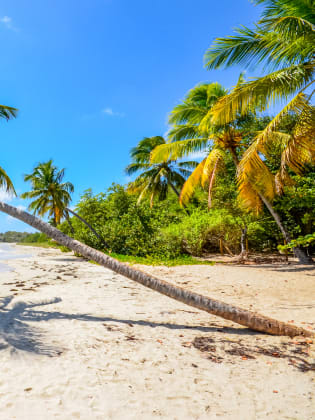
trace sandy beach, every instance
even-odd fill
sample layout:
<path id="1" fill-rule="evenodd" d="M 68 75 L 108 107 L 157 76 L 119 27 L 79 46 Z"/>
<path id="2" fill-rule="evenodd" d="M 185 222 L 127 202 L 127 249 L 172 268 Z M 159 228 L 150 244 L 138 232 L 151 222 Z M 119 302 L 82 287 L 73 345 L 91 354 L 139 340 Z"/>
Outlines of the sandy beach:
<path id="1" fill-rule="evenodd" d="M 57 250 L 16 246 L 20 254 L 31 254 L 29 258 L 18 258 L 7 261 L 13 270 L 0 272 L 0 354 L 1 366 L 0 389 L 0 420 L 82 419 L 86 420 L 123 419 L 260 419 L 287 419 L 310 420 L 315 418 L 315 348 L 311 341 L 300 338 L 274 337 L 254 332 L 225 320 L 203 313 L 144 288 L 106 269 Z M 295 323 L 315 332 L 315 268 L 295 265 L 255 265 L 241 266 L 217 264 L 213 266 L 145 267 L 141 269 L 192 290 L 285 321 Z"/>

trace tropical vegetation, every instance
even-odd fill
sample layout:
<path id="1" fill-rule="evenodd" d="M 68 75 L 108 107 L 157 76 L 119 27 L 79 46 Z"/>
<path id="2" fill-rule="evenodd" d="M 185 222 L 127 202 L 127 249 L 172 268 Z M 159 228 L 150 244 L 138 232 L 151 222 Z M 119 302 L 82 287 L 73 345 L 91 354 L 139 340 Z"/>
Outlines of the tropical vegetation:
<path id="1" fill-rule="evenodd" d="M 245 67 L 262 67 L 270 72 L 257 78 L 239 83 L 231 92 L 220 100 L 213 109 L 212 124 L 227 124 L 239 115 L 247 115 L 249 111 L 265 111 L 271 106 L 286 100 L 286 105 L 255 137 L 243 155 L 238 170 L 238 180 L 240 185 L 248 181 L 253 184 L 264 185 L 265 194 L 272 201 L 277 194 L 281 194 L 286 185 L 292 184 L 291 172 L 301 175 L 305 169 L 314 162 L 315 146 L 314 142 L 315 120 L 315 109 L 311 102 L 314 91 L 314 56 L 315 34 L 314 28 L 315 20 L 313 0 L 256 0 L 255 4 L 263 4 L 265 8 L 261 19 L 256 25 L 254 30 L 243 26 L 235 31 L 235 35 L 217 39 L 210 47 L 205 55 L 205 63 L 208 69 L 226 68 L 236 64 L 241 64 Z M 266 162 L 277 146 L 282 150 L 280 166 L 276 174 L 272 177 Z M 292 112 L 296 117 L 296 122 L 290 133 L 284 133 L 278 128 L 282 120 Z M 291 237 L 285 234 L 286 241 L 290 241 Z"/>
<path id="2" fill-rule="evenodd" d="M 146 196 L 150 196 L 150 206 L 152 207 L 154 202 L 154 198 L 161 200 L 165 199 L 170 189 L 179 197 L 181 189 L 187 176 L 191 174 L 190 170 L 196 167 L 196 161 L 178 162 L 177 160 L 167 159 L 155 164 L 150 162 L 151 154 L 156 147 L 167 144 L 165 140 L 162 136 L 157 136 L 153 137 L 147 137 L 140 141 L 137 146 L 133 148 L 130 152 L 132 163 L 125 168 L 126 174 L 130 176 L 138 172 L 141 172 L 133 182 L 129 186 L 129 192 L 138 194 L 138 204 Z"/>
<path id="3" fill-rule="evenodd" d="M 107 191 L 94 195 L 91 189 L 84 193 L 74 210 L 69 208 L 74 187 L 70 182 L 63 182 L 64 169 L 57 169 L 52 160 L 37 164 L 24 180 L 31 183 L 31 190 L 22 194 L 22 198 L 30 200 L 29 209 L 34 216 L 0 201 L 0 210 L 28 224 L 41 232 L 29 236 L 30 241 L 42 241 L 51 238 L 63 246 L 143 285 L 182 302 L 257 330 L 275 334 L 300 335 L 312 335 L 308 331 L 190 292 L 125 265 L 108 255 L 131 255 L 136 258 L 181 259 L 182 255 L 197 256 L 219 251 L 246 256 L 248 250 L 266 252 L 292 249 L 301 262 L 310 262 L 314 247 L 314 204 L 315 180 L 314 157 L 315 107 L 313 106 L 315 19 L 313 0 L 255 0 L 265 6 L 261 19 L 253 29 L 242 27 L 233 36 L 217 39 L 205 54 L 206 68 L 215 69 L 241 64 L 245 67 L 259 67 L 268 74 L 247 81 L 242 74 L 235 87 L 230 91 L 217 83 L 202 83 L 189 91 L 184 100 L 171 111 L 169 121 L 171 126 L 166 139 L 162 136 L 146 137 L 131 150 L 131 162 L 125 170 L 129 176 L 139 175 L 128 186 L 114 185 Z M 12 182 L 4 170 L 0 167 L 0 187 L 15 194 Z M 0 118 L 11 119 L 16 116 L 16 109 L 0 105 Z M 287 103 L 277 115 L 270 117 L 264 113 L 281 100 Z M 202 151 L 205 157 L 200 161 L 182 161 L 185 156 Z M 34 215 L 50 218 L 50 225 Z"/>

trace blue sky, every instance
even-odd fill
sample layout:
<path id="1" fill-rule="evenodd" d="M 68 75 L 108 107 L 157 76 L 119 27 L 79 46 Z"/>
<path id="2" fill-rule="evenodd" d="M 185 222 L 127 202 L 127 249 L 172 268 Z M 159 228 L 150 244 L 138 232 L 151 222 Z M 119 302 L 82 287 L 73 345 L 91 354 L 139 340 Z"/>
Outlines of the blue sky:
<path id="1" fill-rule="evenodd" d="M 242 68 L 235 67 L 224 71 L 206 71 L 203 67 L 203 54 L 214 38 L 230 34 L 236 25 L 250 25 L 258 19 L 260 10 L 247 0 L 222 0 L 218 2 L 206 0 L 107 0 L 20 0 L 0 3 L 1 69 L 1 104 L 18 107 L 18 119 L 0 123 L 1 141 L 0 163 L 14 182 L 18 194 L 29 189 L 23 181 L 23 174 L 30 172 L 36 163 L 52 158 L 58 166 L 66 168 L 66 179 L 75 184 L 74 205 L 85 189 L 92 188 L 94 192 L 104 191 L 112 182 L 127 183 L 123 169 L 129 162 L 129 149 L 145 136 L 162 135 L 167 131 L 167 114 L 183 97 L 188 90 L 201 81 L 217 81 L 228 87 L 235 83 Z M 31 230 L 23 224 L 0 214 L 0 232 L 8 230 Z M 9 202 L 19 206 L 27 205 L 22 200 L 14 199 Z M 5 198 L 1 191 L 0 198 Z"/>

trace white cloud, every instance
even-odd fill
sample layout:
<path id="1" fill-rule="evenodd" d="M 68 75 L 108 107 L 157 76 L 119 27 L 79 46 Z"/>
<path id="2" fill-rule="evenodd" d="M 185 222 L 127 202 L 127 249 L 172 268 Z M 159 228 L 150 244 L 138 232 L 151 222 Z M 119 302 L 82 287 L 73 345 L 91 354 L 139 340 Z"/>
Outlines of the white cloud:
<path id="1" fill-rule="evenodd" d="M 118 117 L 125 117 L 125 114 L 120 112 L 113 111 L 113 109 L 109 107 L 105 107 L 107 108 L 100 109 L 102 110 L 94 113 L 82 115 L 82 119 L 86 121 L 87 121 L 98 118 L 101 116 Z"/>
<path id="2" fill-rule="evenodd" d="M 111 108 L 106 108 L 102 110 L 102 113 L 109 115 L 113 116 L 112 115 L 114 114 Z"/>
<path id="3" fill-rule="evenodd" d="M 10 25 L 12 21 L 13 20 L 9 17 L 7 16 L 4 16 L 4 17 L 0 19 L 1 21 L 2 22 L 6 24 L 6 25 Z"/>
<path id="4" fill-rule="evenodd" d="M 13 201 L 11 200 L 15 197 L 13 195 L 2 189 L 0 189 L 0 201 L 4 201 L 8 202 L 9 201 Z"/>
<path id="5" fill-rule="evenodd" d="M 109 116 L 113 116 L 124 117 L 125 115 L 124 113 L 116 112 L 113 111 L 112 108 L 107 107 L 107 108 L 102 109 L 102 114 L 109 115 Z"/>
<path id="6" fill-rule="evenodd" d="M 1 23 L 8 29 L 16 31 L 18 30 L 13 24 L 12 18 L 8 16 L 4 16 L 0 18 L 0 23 Z"/>

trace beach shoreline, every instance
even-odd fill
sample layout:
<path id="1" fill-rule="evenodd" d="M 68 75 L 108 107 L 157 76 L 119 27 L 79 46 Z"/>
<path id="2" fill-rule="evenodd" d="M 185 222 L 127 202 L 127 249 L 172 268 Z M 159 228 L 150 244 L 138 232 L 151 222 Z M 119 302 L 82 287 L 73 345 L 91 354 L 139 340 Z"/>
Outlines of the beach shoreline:
<path id="1" fill-rule="evenodd" d="M 275 337 L 251 331 L 236 324 L 194 309 L 147 289 L 104 268 L 55 249 L 25 248 L 25 254 L 32 254 L 27 258 L 9 260 L 13 271 L 1 273 L 0 317 L 0 355 L 3 368 L 0 383 L 1 419 L 143 419 L 154 418 L 177 419 L 214 419 L 220 417 L 226 419 L 311 419 L 315 417 L 314 348 L 314 344 L 298 338 Z M 164 267 L 139 266 L 142 270 L 199 293 L 288 322 L 293 322 L 315 332 L 314 268 L 291 264 L 235 266 L 217 264 L 213 266 L 194 266 Z M 24 248 L 19 246 L 19 252 L 24 253 Z"/>

